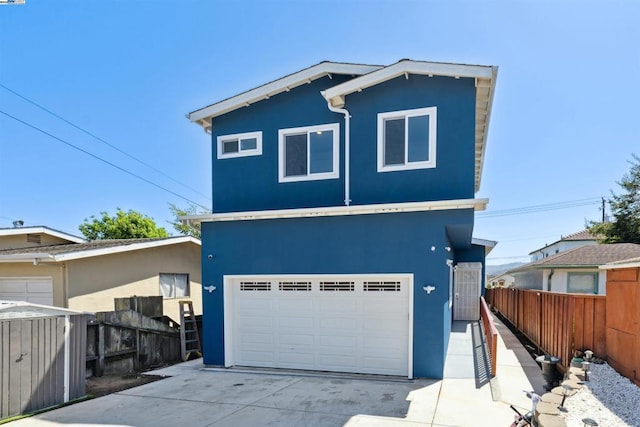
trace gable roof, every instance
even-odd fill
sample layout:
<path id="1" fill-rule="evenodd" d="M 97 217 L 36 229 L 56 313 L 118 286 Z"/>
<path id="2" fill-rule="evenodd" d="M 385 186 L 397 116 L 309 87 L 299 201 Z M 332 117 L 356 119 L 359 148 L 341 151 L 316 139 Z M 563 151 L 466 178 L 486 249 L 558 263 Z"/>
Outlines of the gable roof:
<path id="1" fill-rule="evenodd" d="M 57 262 L 112 254 L 130 251 L 139 250 L 172 245 L 190 242 L 197 245 L 201 244 L 200 240 L 194 238 L 189 236 L 178 236 L 180 237 L 158 238 L 124 239 L 100 240 L 78 243 L 40 247 L 36 247 L 0 250 L 0 262 L 34 262 L 38 261 Z"/>
<path id="2" fill-rule="evenodd" d="M 565 241 L 597 241 L 599 237 L 594 235 L 588 230 L 586 229 L 566 236 L 563 236 L 558 240 L 550 244 L 548 244 L 529 253 L 530 256 L 535 253 L 543 250 L 558 243 Z"/>
<path id="3" fill-rule="evenodd" d="M 617 261 L 640 257 L 640 245 L 631 243 L 619 243 L 617 244 L 600 244 L 584 246 L 565 251 L 519 267 L 510 271 L 509 273 L 532 269 L 547 268 L 554 268 L 597 267 Z"/>
<path id="4" fill-rule="evenodd" d="M 348 81 L 329 88 L 321 92 L 327 101 L 334 107 L 342 107 L 345 103 L 345 96 L 403 75 L 407 77 L 411 74 L 475 79 L 476 92 L 475 123 L 475 191 L 479 191 L 481 180 L 485 150 L 498 67 L 490 66 L 418 61 L 404 59 L 388 66 L 327 62 L 326 61 L 245 92 L 192 112 L 187 115 L 190 121 L 200 124 L 207 131 L 211 131 L 213 118 L 262 100 L 327 75 L 336 74 L 348 74 L 358 76 Z"/>
<path id="5" fill-rule="evenodd" d="M 201 125 L 208 133 L 212 126 L 213 118 L 260 101 L 302 85 L 322 77 L 333 74 L 362 75 L 383 67 L 379 65 L 370 65 L 324 61 L 317 64 L 242 93 L 191 112 L 187 114 L 188 119 Z"/>
<path id="6" fill-rule="evenodd" d="M 31 234 L 45 234 L 62 239 L 75 243 L 81 243 L 86 241 L 83 238 L 73 235 L 57 230 L 44 226 L 29 226 L 26 227 L 0 228 L 0 237 L 7 236 L 11 236 Z"/>

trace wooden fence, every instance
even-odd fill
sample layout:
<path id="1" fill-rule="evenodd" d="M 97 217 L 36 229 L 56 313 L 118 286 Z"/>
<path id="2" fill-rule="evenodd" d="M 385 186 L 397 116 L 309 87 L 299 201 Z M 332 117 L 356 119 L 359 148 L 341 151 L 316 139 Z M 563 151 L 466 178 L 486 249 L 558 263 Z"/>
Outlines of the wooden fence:
<path id="1" fill-rule="evenodd" d="M 96 319 L 88 324 L 87 331 L 87 368 L 92 370 L 94 376 L 138 372 L 151 367 L 181 361 L 180 344 L 180 335 L 178 330 L 158 321 L 131 310 L 120 310 L 122 311 L 96 313 Z"/>
<path id="2" fill-rule="evenodd" d="M 538 352 L 560 357 L 562 367 L 567 367 L 576 350 L 592 350 L 597 357 L 607 358 L 606 337 L 606 296 L 580 294 L 567 294 L 509 288 L 486 289 L 486 301 L 538 347 Z"/>
<path id="3" fill-rule="evenodd" d="M 488 347 L 489 348 L 491 368 L 491 376 L 495 378 L 497 367 L 497 339 L 498 333 L 484 297 L 480 297 L 480 307 L 481 319 L 483 323 L 483 328 Z"/>

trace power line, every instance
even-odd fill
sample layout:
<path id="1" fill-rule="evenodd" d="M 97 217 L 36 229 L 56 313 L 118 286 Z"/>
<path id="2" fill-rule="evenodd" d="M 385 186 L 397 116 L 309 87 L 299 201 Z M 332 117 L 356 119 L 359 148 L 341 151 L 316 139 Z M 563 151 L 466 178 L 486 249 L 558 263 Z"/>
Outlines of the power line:
<path id="1" fill-rule="evenodd" d="M 145 178 L 132 172 L 109 161 L 98 156 L 75 145 L 52 134 L 38 127 L 9 114 L 0 109 L 0 113 L 28 127 L 52 138 L 83 153 L 92 157 L 127 174 L 158 188 L 201 208 L 208 210 L 209 208 L 198 203 L 173 191 L 168 189 Z"/>
<path id="2" fill-rule="evenodd" d="M 553 210 L 565 209 L 583 206 L 599 204 L 601 197 L 592 198 L 561 202 L 556 203 L 516 208 L 502 210 L 482 212 L 477 213 L 477 219 L 526 214 L 532 213 L 543 212 Z"/>
<path id="3" fill-rule="evenodd" d="M 160 174 L 183 187 L 192 191 L 211 201 L 210 197 L 187 185 L 175 179 L 163 171 L 126 152 L 89 131 L 57 114 L 49 109 L 30 99 L 23 95 L 22 95 L 1 83 L 0 82 L 0 87 L 29 103 L 44 111 L 80 131 L 128 157 L 145 166 Z"/>

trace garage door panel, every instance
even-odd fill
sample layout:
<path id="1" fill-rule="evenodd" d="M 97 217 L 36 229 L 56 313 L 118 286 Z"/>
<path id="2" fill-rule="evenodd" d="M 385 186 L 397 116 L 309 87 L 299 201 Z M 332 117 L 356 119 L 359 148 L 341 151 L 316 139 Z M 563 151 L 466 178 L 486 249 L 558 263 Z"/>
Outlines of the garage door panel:
<path id="1" fill-rule="evenodd" d="M 228 284 L 234 287 L 230 295 L 233 351 L 230 364 L 251 366 L 399 375 L 408 375 L 409 323 L 409 278 L 394 280 L 338 279 L 327 280 L 315 275 L 302 278 L 244 281 L 238 278 Z"/>
<path id="2" fill-rule="evenodd" d="M 293 345 L 314 346 L 314 337 L 307 334 L 285 334 L 279 334 L 279 343 L 282 345 Z"/>
<path id="3" fill-rule="evenodd" d="M 0 278 L 0 300 L 23 301 L 37 304 L 48 305 L 53 305 L 53 286 L 52 278 L 48 277 L 13 277 L 9 278 Z"/>

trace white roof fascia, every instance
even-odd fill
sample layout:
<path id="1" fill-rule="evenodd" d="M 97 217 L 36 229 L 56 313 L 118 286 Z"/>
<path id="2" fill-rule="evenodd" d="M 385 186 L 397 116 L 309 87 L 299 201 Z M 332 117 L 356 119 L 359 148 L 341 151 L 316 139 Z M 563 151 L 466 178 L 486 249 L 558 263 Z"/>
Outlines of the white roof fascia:
<path id="1" fill-rule="evenodd" d="M 26 262 L 55 261 L 55 258 L 51 254 L 47 253 L 30 253 L 24 254 L 18 254 L 0 255 L 0 263 Z"/>
<path id="2" fill-rule="evenodd" d="M 71 252 L 54 256 L 56 262 L 66 261 L 85 258 L 121 253 L 131 251 L 140 250 L 190 242 L 199 246 L 201 245 L 201 241 L 190 236 L 174 238 L 142 243 L 128 244 L 106 248 L 84 250 L 76 252 Z"/>
<path id="3" fill-rule="evenodd" d="M 22 235 L 25 234 L 36 234 L 40 233 L 49 235 L 55 237 L 61 238 L 75 243 L 83 243 L 87 241 L 76 236 L 41 226 L 37 226 L 35 227 L 21 227 L 6 229 L 0 229 L 0 236 Z"/>
<path id="4" fill-rule="evenodd" d="M 461 209 L 472 209 L 479 211 L 485 210 L 489 200 L 485 199 L 465 199 L 419 202 L 383 204 L 359 205 L 313 208 L 307 208 L 276 210 L 233 212 L 216 214 L 185 216 L 178 219 L 191 224 L 195 224 L 203 222 L 234 221 L 256 220 L 290 218 L 358 215 L 426 211 Z"/>
<path id="5" fill-rule="evenodd" d="M 616 269 L 635 268 L 640 268 L 640 261 L 633 261 L 631 262 L 625 262 L 613 263 L 602 265 L 599 266 L 599 269 L 606 270 Z"/>
<path id="6" fill-rule="evenodd" d="M 321 63 L 271 82 L 240 94 L 192 112 L 187 115 L 188 119 L 193 122 L 198 122 L 204 127 L 211 126 L 211 119 L 218 116 L 267 98 L 290 89 L 312 81 L 329 74 L 339 74 L 362 75 L 373 71 L 382 68 L 382 66 L 358 64 L 327 62 Z"/>
<path id="7" fill-rule="evenodd" d="M 442 63 L 419 61 L 403 60 L 396 63 L 332 87 L 322 92 L 323 96 L 329 101 L 378 84 L 402 75 L 406 73 L 413 74 L 434 75 L 456 77 L 492 79 L 494 76 L 494 71 L 495 67 L 488 66 Z"/>
<path id="8" fill-rule="evenodd" d="M 200 246 L 202 241 L 189 236 L 173 238 L 150 242 L 130 244 L 125 244 L 118 246 L 104 248 L 81 250 L 55 255 L 47 253 L 31 253 L 4 255 L 0 255 L 0 262 L 33 262 L 37 260 L 39 262 L 59 262 L 119 253 L 165 246 L 190 242 Z"/>
<path id="9" fill-rule="evenodd" d="M 473 237 L 471 243 L 474 245 L 484 246 L 485 248 L 485 255 L 487 255 L 494 249 L 498 242 L 496 241 L 481 239 Z"/>

